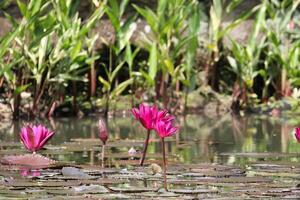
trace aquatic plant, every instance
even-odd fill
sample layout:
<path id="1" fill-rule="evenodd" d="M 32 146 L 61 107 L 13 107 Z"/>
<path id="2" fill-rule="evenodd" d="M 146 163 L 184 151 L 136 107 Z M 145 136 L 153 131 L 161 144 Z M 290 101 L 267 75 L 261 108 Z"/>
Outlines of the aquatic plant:
<path id="1" fill-rule="evenodd" d="M 103 144 L 102 147 L 102 157 L 101 155 L 102 161 L 102 167 L 104 167 L 104 162 L 105 148 L 106 142 L 108 138 L 108 132 L 106 124 L 104 120 L 105 119 L 100 118 L 98 124 L 98 126 L 99 130 L 98 135 Z"/>
<path id="2" fill-rule="evenodd" d="M 155 129 L 157 133 L 161 139 L 162 144 L 163 158 L 163 164 L 164 182 L 164 187 L 166 191 L 167 189 L 166 172 L 166 162 L 165 147 L 165 143 L 164 139 L 165 137 L 169 137 L 173 135 L 178 131 L 178 127 L 174 126 L 172 122 L 173 121 L 168 121 L 160 120 L 155 123 Z"/>
<path id="3" fill-rule="evenodd" d="M 142 166 L 144 162 L 145 156 L 147 149 L 148 146 L 150 133 L 153 128 L 154 121 L 156 120 L 157 113 L 158 111 L 156 107 L 157 106 L 149 106 L 144 104 L 140 104 L 139 107 L 139 109 L 135 108 L 134 108 L 131 110 L 133 115 L 134 115 L 135 119 L 139 120 L 143 127 L 147 129 L 147 136 L 145 141 L 144 144 L 143 154 L 140 161 L 140 165 Z"/>
<path id="4" fill-rule="evenodd" d="M 43 148 L 43 147 L 46 143 L 55 133 L 54 131 L 49 131 L 45 126 L 41 125 L 27 125 L 21 129 L 20 135 L 21 139 L 22 142 L 27 149 L 31 151 L 35 154 L 36 152 L 37 151 Z"/>
<path id="5" fill-rule="evenodd" d="M 295 136 L 298 142 L 300 143 L 300 127 L 296 127 L 298 128 L 295 128 Z"/>
<path id="6" fill-rule="evenodd" d="M 142 125 L 147 129 L 147 136 L 144 145 L 143 153 L 142 157 L 140 161 L 140 165 L 142 166 L 144 162 L 145 156 L 147 149 L 149 141 L 149 138 L 151 130 L 155 129 L 156 123 L 158 121 L 171 122 L 174 118 L 174 116 L 170 115 L 167 110 L 158 110 L 156 106 L 151 106 L 143 104 L 139 104 L 139 108 L 134 108 L 131 110 L 133 115 L 134 115 L 135 119 L 139 120 Z"/>
<path id="7" fill-rule="evenodd" d="M 108 132 L 105 121 L 101 118 L 98 123 L 99 133 L 98 135 L 100 139 L 103 143 L 103 145 L 105 145 L 108 138 Z"/>

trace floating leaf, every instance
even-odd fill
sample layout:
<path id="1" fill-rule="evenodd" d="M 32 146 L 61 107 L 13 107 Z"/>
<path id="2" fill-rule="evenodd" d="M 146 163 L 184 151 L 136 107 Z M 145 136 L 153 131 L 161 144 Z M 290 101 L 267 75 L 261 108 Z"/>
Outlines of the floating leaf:
<path id="1" fill-rule="evenodd" d="M 52 165 L 56 164 L 56 161 L 48 158 L 44 156 L 37 154 L 24 154 L 26 155 L 10 156 L 4 156 L 0 161 L 3 164 L 11 165 L 15 165 L 26 166 L 32 168 L 46 168 Z"/>

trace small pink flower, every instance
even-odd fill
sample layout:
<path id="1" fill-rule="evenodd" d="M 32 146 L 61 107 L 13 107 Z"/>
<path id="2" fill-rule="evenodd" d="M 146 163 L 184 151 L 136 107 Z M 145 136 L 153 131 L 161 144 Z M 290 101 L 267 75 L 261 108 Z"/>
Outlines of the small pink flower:
<path id="1" fill-rule="evenodd" d="M 151 130 L 154 129 L 154 123 L 155 123 L 158 112 L 158 110 L 156 106 L 150 106 L 142 104 L 140 104 L 139 109 L 135 108 L 131 109 L 132 113 L 136 119 L 140 121 L 140 122 L 147 130 Z"/>
<path id="2" fill-rule="evenodd" d="M 43 147 L 46 143 L 55 133 L 54 131 L 49 131 L 45 126 L 41 125 L 35 126 L 37 125 L 31 126 L 33 125 L 27 125 L 21 129 L 20 136 L 23 143 L 25 147 L 29 150 L 33 152 L 35 152 L 43 148 Z"/>
<path id="3" fill-rule="evenodd" d="M 170 122 L 174 120 L 175 118 L 174 116 L 169 114 L 167 110 L 161 110 L 157 112 L 156 119 L 155 118 L 156 122 L 155 123 L 161 120 L 165 122 Z"/>
<path id="4" fill-rule="evenodd" d="M 300 127 L 296 128 L 295 129 L 295 136 L 298 142 L 300 143 Z"/>
<path id="5" fill-rule="evenodd" d="M 103 119 L 99 119 L 98 126 L 99 130 L 99 134 L 98 135 L 100 139 L 103 143 L 105 145 L 108 138 L 108 132 L 106 124 L 104 120 Z"/>
<path id="6" fill-rule="evenodd" d="M 172 121 L 175 119 L 174 116 L 170 115 L 167 110 L 158 110 L 156 106 L 150 106 L 142 104 L 140 104 L 139 109 L 135 108 L 131 109 L 132 113 L 136 119 L 140 121 L 143 126 L 148 130 L 150 130 L 155 129 L 156 123 L 156 122 L 161 120 L 167 122 Z"/>
<path id="7" fill-rule="evenodd" d="M 163 138 L 168 137 L 173 135 L 178 131 L 178 127 L 175 127 L 172 123 L 171 121 L 167 121 L 159 120 L 161 121 L 157 121 L 155 129 L 157 133 L 159 136 L 159 137 Z"/>

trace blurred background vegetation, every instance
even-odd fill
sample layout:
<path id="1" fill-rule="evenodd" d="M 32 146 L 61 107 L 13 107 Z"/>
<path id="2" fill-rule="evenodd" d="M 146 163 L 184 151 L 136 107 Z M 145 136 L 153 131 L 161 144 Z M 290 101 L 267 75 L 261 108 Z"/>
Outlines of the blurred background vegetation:
<path id="1" fill-rule="evenodd" d="M 100 111 L 106 114 L 111 110 L 127 108 L 141 102 L 153 102 L 174 112 L 182 112 L 201 109 L 209 103 L 216 102 L 214 108 L 234 111 L 237 114 L 242 109 L 258 112 L 269 111 L 276 109 L 289 109 L 296 112 L 298 105 L 300 79 L 299 62 L 300 35 L 299 6 L 300 0 L 272 0 L 250 1 L 236 0 L 232 1 L 218 0 L 204 1 L 198 0 L 92 0 L 88 1 L 70 0 L 3 0 L 0 4 L 0 103 L 8 107 L 14 118 L 22 116 L 32 117 L 39 116 L 77 115 L 81 113 Z"/>

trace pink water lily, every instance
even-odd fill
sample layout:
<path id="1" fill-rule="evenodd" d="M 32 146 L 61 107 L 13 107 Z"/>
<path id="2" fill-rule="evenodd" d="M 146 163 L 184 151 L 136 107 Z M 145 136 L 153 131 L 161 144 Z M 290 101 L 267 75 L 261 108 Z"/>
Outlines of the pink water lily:
<path id="1" fill-rule="evenodd" d="M 178 128 L 179 127 L 175 127 L 172 123 L 172 121 L 165 121 L 161 120 L 157 122 L 156 125 L 155 129 L 157 133 L 159 136 L 159 137 L 163 138 L 168 137 L 173 135 L 177 132 Z"/>
<path id="2" fill-rule="evenodd" d="M 157 122 L 158 121 L 170 122 L 170 121 L 174 120 L 174 116 L 170 115 L 167 110 L 158 110 L 156 106 L 152 106 L 143 104 L 140 104 L 139 108 L 134 108 L 131 110 L 133 115 L 135 119 L 139 120 L 143 127 L 147 129 L 147 136 L 144 145 L 143 153 L 140 161 L 140 165 L 142 166 L 144 162 L 147 150 L 151 130 L 154 130 Z"/>
<path id="3" fill-rule="evenodd" d="M 105 121 L 101 118 L 100 117 L 98 124 L 98 126 L 99 130 L 98 135 L 100 139 L 103 143 L 105 145 L 108 138 L 108 132 L 107 127 Z"/>
<path id="4" fill-rule="evenodd" d="M 49 131 L 45 126 L 41 125 L 27 125 L 21 129 L 20 135 L 22 143 L 23 143 L 26 148 L 34 153 L 39 150 L 43 148 L 43 147 L 46 143 L 55 133 L 54 131 Z"/>
<path id="5" fill-rule="evenodd" d="M 178 130 L 179 128 L 173 125 L 173 119 L 175 118 L 172 118 L 172 120 L 160 120 L 156 121 L 155 125 L 155 129 L 159 137 L 161 138 L 163 155 L 163 162 L 164 182 L 164 186 L 165 190 L 167 190 L 167 186 L 166 171 L 167 163 L 166 165 L 166 160 L 165 143 L 164 138 L 167 137 L 174 135 Z"/>
<path id="6" fill-rule="evenodd" d="M 104 119 L 100 118 L 98 124 L 98 126 L 99 130 L 98 135 L 103 144 L 102 147 L 102 153 L 101 155 L 102 167 L 106 166 L 104 165 L 105 153 L 105 148 L 106 142 L 108 138 L 108 130 L 106 125 L 106 121 L 105 123 Z"/>
<path id="7" fill-rule="evenodd" d="M 153 129 L 154 129 L 154 123 L 156 120 L 158 112 L 158 110 L 156 106 L 150 106 L 142 104 L 140 104 L 139 109 L 137 108 L 133 108 L 131 111 L 135 118 L 140 121 L 141 124 L 149 131 Z"/>
<path id="8" fill-rule="evenodd" d="M 295 129 L 295 136 L 298 142 L 300 143 L 300 127 L 296 128 Z"/>

